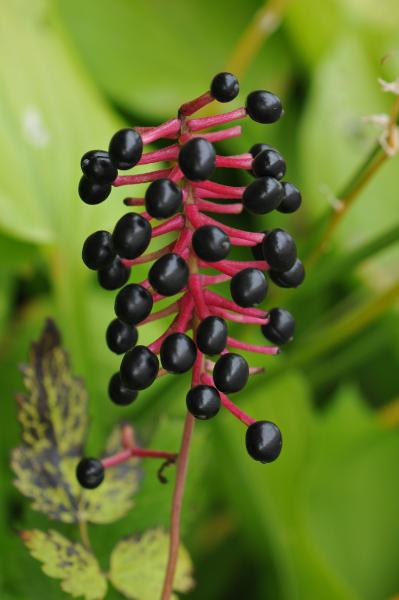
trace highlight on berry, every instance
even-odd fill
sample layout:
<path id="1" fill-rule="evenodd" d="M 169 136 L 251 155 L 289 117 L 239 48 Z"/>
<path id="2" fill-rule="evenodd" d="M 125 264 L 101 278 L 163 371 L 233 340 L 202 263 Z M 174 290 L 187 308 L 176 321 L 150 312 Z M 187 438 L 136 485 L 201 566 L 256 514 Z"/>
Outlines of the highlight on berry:
<path id="1" fill-rule="evenodd" d="M 207 420 L 226 410 L 246 426 L 245 443 L 249 456 L 262 463 L 274 461 L 281 452 L 282 436 L 277 425 L 267 420 L 257 421 L 242 411 L 228 396 L 244 389 L 251 377 L 263 372 L 263 366 L 249 366 L 248 353 L 271 357 L 280 353 L 280 346 L 292 341 L 295 330 L 294 317 L 284 308 L 262 306 L 274 284 L 282 288 L 295 288 L 303 282 L 305 274 L 294 239 L 284 226 L 264 231 L 249 231 L 226 223 L 226 218 L 247 211 L 256 217 L 276 210 L 283 215 L 292 213 L 301 207 L 301 195 L 295 184 L 285 180 L 287 165 L 281 153 L 265 141 L 253 143 L 249 151 L 233 155 L 221 155 L 215 145 L 241 135 L 242 127 L 234 122 L 249 118 L 261 124 L 274 124 L 284 113 L 280 98 L 270 91 L 256 90 L 248 93 L 242 106 L 225 113 L 202 117 L 192 116 L 200 109 L 214 101 L 224 104 L 236 99 L 241 88 L 233 73 L 222 72 L 213 77 L 208 91 L 180 106 L 176 116 L 155 127 L 130 127 L 119 130 L 104 145 L 108 150 L 87 150 L 81 160 L 82 175 L 78 188 L 80 198 L 89 205 L 96 205 L 109 197 L 113 188 L 127 186 L 128 194 L 124 201 L 125 208 L 105 230 L 92 232 L 83 243 L 82 258 L 86 267 L 97 272 L 98 282 L 105 290 L 117 290 L 114 307 L 104 340 L 111 352 L 121 356 L 120 370 L 110 375 L 108 394 L 111 401 L 120 407 L 139 402 L 140 393 L 162 376 L 184 374 L 191 370 L 191 383 L 186 396 L 186 408 L 196 420 Z M 126 450 L 122 458 L 83 458 L 77 466 L 77 478 L 82 486 L 91 489 L 101 484 L 106 469 L 135 454 Z M 268 343 L 255 345 L 232 336 L 231 324 L 256 325 Z M 140 328 L 148 323 L 166 317 L 170 320 L 166 330 L 148 345 L 140 344 Z M 230 170 L 242 171 L 249 183 L 244 186 L 226 184 Z M 166 453 L 140 450 L 141 456 L 163 457 Z M 148 265 L 146 279 L 138 277 L 138 265 Z M 134 173 L 134 166 L 149 165 L 147 172 Z M 136 185 L 148 184 L 143 195 L 137 195 Z M 244 260 L 235 260 L 237 249 L 247 255 Z M 224 284 L 229 296 L 214 290 Z M 163 245 L 158 239 L 168 235 Z M 152 145 L 162 140 L 162 146 Z"/>

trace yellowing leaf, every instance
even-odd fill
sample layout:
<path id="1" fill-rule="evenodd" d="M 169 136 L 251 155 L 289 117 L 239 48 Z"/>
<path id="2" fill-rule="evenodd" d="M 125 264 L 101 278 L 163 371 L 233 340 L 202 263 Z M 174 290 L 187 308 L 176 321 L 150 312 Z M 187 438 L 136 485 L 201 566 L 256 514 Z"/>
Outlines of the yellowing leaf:
<path id="1" fill-rule="evenodd" d="M 33 557 L 42 562 L 42 568 L 45 574 L 52 578 L 61 579 L 61 588 L 74 597 L 83 597 L 87 600 L 99 600 L 105 597 L 107 589 L 106 577 L 101 573 L 99 566 L 94 556 L 80 544 L 72 542 L 54 530 L 44 532 L 36 530 L 22 532 L 21 537 Z"/>
<path id="2" fill-rule="evenodd" d="M 167 562 L 169 537 L 162 529 L 153 529 L 147 531 L 139 537 L 130 537 L 118 543 L 112 552 L 111 559 L 110 580 L 115 587 L 128 598 L 136 600 L 153 600 L 160 597 Z M 187 592 L 193 587 L 192 570 L 192 564 L 187 550 L 181 545 L 179 552 L 178 562 L 174 584 L 174 590 L 178 592 Z M 172 599 L 177 600 L 177 596 L 173 595 Z"/>

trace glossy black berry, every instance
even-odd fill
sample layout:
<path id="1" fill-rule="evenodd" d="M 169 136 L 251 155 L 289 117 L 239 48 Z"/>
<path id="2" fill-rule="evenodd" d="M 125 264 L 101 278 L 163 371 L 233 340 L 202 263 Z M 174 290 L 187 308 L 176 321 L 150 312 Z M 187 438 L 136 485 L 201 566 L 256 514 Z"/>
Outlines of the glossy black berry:
<path id="1" fill-rule="evenodd" d="M 274 283 L 280 287 L 289 288 L 295 288 L 302 284 L 304 280 L 305 276 L 305 271 L 302 262 L 298 258 L 294 264 L 288 271 L 282 272 L 271 270 L 269 272 L 270 277 Z"/>
<path id="2" fill-rule="evenodd" d="M 195 230 L 192 240 L 192 244 L 195 252 L 199 258 L 209 262 L 216 262 L 225 258 L 229 253 L 231 246 L 229 236 L 219 227 L 212 225 L 204 225 Z"/>
<path id="3" fill-rule="evenodd" d="M 142 138 L 136 130 L 129 128 L 125 128 L 116 132 L 111 139 L 109 146 L 109 154 L 112 161 L 117 168 L 122 170 L 126 170 L 131 168 L 138 163 L 142 155 L 143 145 Z"/>
<path id="4" fill-rule="evenodd" d="M 246 435 L 246 447 L 249 454 L 252 458 L 262 463 L 270 463 L 277 459 L 282 449 L 282 437 L 279 428 L 273 423 L 269 421 L 259 421 L 252 424 L 247 428 Z"/>
<path id="5" fill-rule="evenodd" d="M 101 184 L 110 184 L 115 180 L 118 174 L 117 170 L 110 158 L 108 152 L 100 150 L 94 150 L 85 153 L 81 160 L 81 169 L 85 176 L 94 181 Z"/>
<path id="6" fill-rule="evenodd" d="M 141 255 L 147 248 L 151 240 L 152 228 L 148 220 L 143 217 L 138 213 L 130 212 L 121 217 L 115 227 L 112 236 L 114 247 L 120 257 L 129 259 L 133 259 Z"/>
<path id="7" fill-rule="evenodd" d="M 181 209 L 182 203 L 182 192 L 172 180 L 168 179 L 159 179 L 152 182 L 147 189 L 145 196 L 145 205 L 148 213 L 155 218 L 160 219 L 171 217 Z"/>
<path id="8" fill-rule="evenodd" d="M 149 387 L 154 381 L 157 375 L 159 368 L 159 362 L 157 356 L 145 346 L 138 346 L 128 351 L 124 356 L 121 363 L 120 372 L 122 381 L 128 388 L 136 390 L 141 390 Z"/>
<path id="9" fill-rule="evenodd" d="M 297 187 L 291 183 L 287 182 L 282 182 L 283 190 L 283 199 L 277 209 L 280 213 L 292 213 L 299 209 L 302 202 L 302 198 L 300 193 Z"/>
<path id="10" fill-rule="evenodd" d="M 267 294 L 268 288 L 267 280 L 264 274 L 261 270 L 254 268 L 246 268 L 235 274 L 231 280 L 230 285 L 231 296 L 236 303 L 237 304 L 243 307 L 252 307 L 262 302 L 265 298 Z"/>
<path id="11" fill-rule="evenodd" d="M 247 97 L 246 104 L 246 110 L 251 119 L 257 122 L 265 124 L 272 123 L 278 120 L 281 116 L 283 111 L 281 101 L 276 95 L 268 91 L 262 90 L 252 91 Z"/>
<path id="12" fill-rule="evenodd" d="M 102 288 L 109 290 L 114 290 L 119 288 L 123 286 L 129 279 L 131 270 L 130 267 L 125 266 L 117 256 L 111 264 L 104 268 L 99 270 L 97 274 L 99 283 Z"/>
<path id="13" fill-rule="evenodd" d="M 255 177 L 263 177 L 268 176 L 280 179 L 285 175 L 286 169 L 286 164 L 284 159 L 278 151 L 272 148 L 264 150 L 255 156 L 252 165 L 252 170 Z"/>
<path id="14" fill-rule="evenodd" d="M 263 143 L 256 143 L 250 148 L 249 153 L 255 158 L 257 155 L 265 150 L 274 149 L 269 144 Z"/>
<path id="15" fill-rule="evenodd" d="M 100 460 L 93 458 L 82 458 L 78 464 L 76 470 L 76 475 L 77 479 L 81 486 L 87 489 L 93 489 L 98 487 L 102 482 L 104 478 L 104 468 Z"/>
<path id="16" fill-rule="evenodd" d="M 216 388 L 220 391 L 227 394 L 230 393 L 237 392 L 244 388 L 248 380 L 249 374 L 249 369 L 247 361 L 240 355 L 235 353 L 226 353 L 219 358 L 215 365 L 213 372 L 213 378 Z"/>
<path id="17" fill-rule="evenodd" d="M 262 243 L 263 254 L 266 261 L 273 270 L 282 272 L 287 271 L 294 265 L 297 257 L 297 251 L 295 242 L 289 233 L 282 229 L 275 229 L 267 233 Z"/>
<path id="18" fill-rule="evenodd" d="M 187 283 L 189 275 L 189 270 L 186 261 L 177 254 L 173 253 L 168 253 L 159 258 L 152 266 L 149 271 L 148 276 L 149 281 L 153 288 L 159 293 L 165 296 L 170 296 L 179 292 Z"/>
<path id="19" fill-rule="evenodd" d="M 219 411 L 221 403 L 220 396 L 216 388 L 206 385 L 197 385 L 189 390 L 186 397 L 186 405 L 189 412 L 198 419 L 205 420 L 214 417 Z"/>
<path id="20" fill-rule="evenodd" d="M 210 91 L 213 98 L 220 102 L 224 103 L 229 102 L 236 98 L 239 92 L 239 83 L 236 77 L 232 73 L 226 72 L 221 72 L 214 77 L 211 83 Z"/>
<path id="21" fill-rule="evenodd" d="M 285 344 L 292 341 L 295 330 L 295 321 L 292 315 L 288 310 L 281 308 L 273 308 L 268 312 L 269 321 L 266 325 L 262 325 L 261 328 L 263 334 L 270 342 L 280 345 Z"/>
<path id="22" fill-rule="evenodd" d="M 97 231 L 89 236 L 84 243 L 82 251 L 82 258 L 85 265 L 90 269 L 97 270 L 108 266 L 115 259 L 115 252 L 113 247 L 111 234 L 106 231 Z"/>
<path id="23" fill-rule="evenodd" d="M 201 352 L 210 355 L 220 354 L 225 348 L 227 343 L 228 331 L 226 323 L 224 319 L 214 316 L 209 316 L 202 320 L 197 329 L 196 334 L 196 343 Z"/>
<path id="24" fill-rule="evenodd" d="M 255 260 L 264 261 L 264 256 L 263 254 L 262 241 L 255 246 L 252 246 L 251 249 L 252 254 Z M 263 230 L 261 233 L 267 234 L 268 232 L 267 230 Z"/>
<path id="25" fill-rule="evenodd" d="M 144 320 L 151 312 L 153 304 L 153 299 L 151 293 L 141 285 L 137 284 L 129 284 L 119 291 L 115 299 L 115 313 L 120 320 L 130 325 L 134 325 Z"/>
<path id="26" fill-rule="evenodd" d="M 138 338 L 137 328 L 118 319 L 114 319 L 108 326 L 106 332 L 106 340 L 108 348 L 113 352 L 117 354 L 123 354 L 136 345 Z"/>
<path id="27" fill-rule="evenodd" d="M 182 146 L 180 151 L 178 160 L 180 168 L 185 176 L 190 180 L 195 181 L 202 181 L 210 178 L 214 171 L 215 167 L 216 153 L 211 143 L 203 138 L 195 137 Z"/>
<path id="28" fill-rule="evenodd" d="M 183 373 L 191 369 L 195 361 L 197 353 L 196 347 L 192 339 L 184 333 L 173 333 L 166 337 L 166 338 L 162 344 L 160 352 L 160 358 L 163 368 L 172 373 L 178 374 Z"/>
<path id="29" fill-rule="evenodd" d="M 108 394 L 113 403 L 120 405 L 129 405 L 136 399 L 138 395 L 138 391 L 127 387 L 122 380 L 119 372 L 116 372 L 111 378 L 109 382 L 108 389 Z"/>
<path id="30" fill-rule="evenodd" d="M 84 174 L 80 180 L 78 190 L 79 195 L 82 200 L 86 203 L 92 205 L 98 204 L 102 202 L 108 197 L 111 192 L 112 186 L 109 184 L 102 184 L 95 181 L 88 179 Z"/>
<path id="31" fill-rule="evenodd" d="M 255 180 L 248 185 L 245 190 L 242 199 L 244 205 L 247 210 L 255 214 L 265 214 L 270 212 L 278 207 L 283 199 L 283 188 L 280 182 L 276 179 L 272 177 L 262 177 Z"/>

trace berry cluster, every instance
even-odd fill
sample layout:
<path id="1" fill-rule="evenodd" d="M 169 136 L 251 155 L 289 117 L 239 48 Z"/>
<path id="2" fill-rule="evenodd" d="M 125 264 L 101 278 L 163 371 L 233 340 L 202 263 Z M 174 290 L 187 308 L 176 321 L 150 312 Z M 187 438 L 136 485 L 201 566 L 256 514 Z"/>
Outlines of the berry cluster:
<path id="1" fill-rule="evenodd" d="M 181 106 L 176 117 L 157 127 L 123 128 L 112 137 L 107 151 L 89 151 L 80 160 L 83 173 L 79 186 L 79 195 L 88 205 L 105 201 L 113 187 L 149 182 L 144 198 L 130 197 L 124 201 L 127 206 L 145 207 L 143 212 L 128 212 L 119 219 L 112 232 L 96 231 L 84 243 L 82 255 L 86 266 L 97 271 L 99 284 L 108 291 L 120 288 L 115 299 L 115 318 L 108 326 L 105 339 L 110 350 L 123 356 L 119 372 L 111 376 L 108 395 L 115 404 L 128 405 L 136 399 L 139 391 L 147 388 L 159 377 L 167 373 L 179 374 L 192 370 L 192 386 L 186 397 L 187 410 L 198 419 L 208 419 L 215 416 L 222 405 L 246 425 L 246 447 L 252 458 L 264 463 L 275 461 L 281 450 L 282 440 L 279 428 L 270 421 L 256 421 L 239 409 L 226 395 L 244 389 L 250 375 L 263 370 L 251 367 L 237 349 L 272 355 L 278 354 L 280 345 L 292 340 L 295 327 L 293 316 L 286 309 L 276 308 L 267 311 L 256 307 L 265 300 L 269 285 L 265 273 L 280 287 L 297 287 L 304 280 L 304 270 L 291 235 L 281 228 L 255 233 L 227 226 L 204 213 L 227 215 L 239 214 L 245 209 L 258 216 L 277 210 L 283 213 L 292 213 L 301 205 L 301 194 L 292 183 L 282 182 L 286 169 L 285 161 L 279 152 L 267 144 L 257 143 L 247 153 L 231 156 L 220 156 L 212 144 L 241 134 L 241 126 L 235 126 L 205 133 L 197 133 L 247 116 L 263 125 L 277 121 L 284 112 L 279 98 L 271 92 L 260 90 L 249 93 L 244 107 L 216 116 L 189 118 L 192 114 L 214 100 L 224 103 L 233 100 L 239 93 L 239 82 L 231 73 L 218 73 L 211 82 L 210 91 Z M 273 345 L 260 346 L 248 344 L 229 336 L 227 321 L 259 325 L 264 335 Z M 78 465 L 77 476 L 83 487 L 95 487 L 102 481 L 105 466 L 111 466 L 112 458 L 101 461 L 86 458 Z M 137 344 L 139 326 L 168 315 L 176 315 L 164 334 L 147 346 Z M 217 168 L 245 169 L 255 178 L 245 187 L 228 186 L 210 180 Z M 119 175 L 117 171 L 156 162 L 170 162 L 169 167 L 135 175 Z M 127 283 L 134 265 L 152 262 L 146 281 Z M 246 246 L 252 249 L 254 260 L 244 261 L 230 260 L 228 256 L 233 246 Z M 152 239 L 173 232 L 176 239 L 159 250 L 145 254 Z M 144 146 L 161 138 L 174 140 L 171 144 L 159 150 L 143 153 Z M 229 281 L 231 300 L 209 288 Z M 154 303 L 179 294 L 166 308 L 153 312 Z M 131 448 L 129 456 L 146 451 Z"/>

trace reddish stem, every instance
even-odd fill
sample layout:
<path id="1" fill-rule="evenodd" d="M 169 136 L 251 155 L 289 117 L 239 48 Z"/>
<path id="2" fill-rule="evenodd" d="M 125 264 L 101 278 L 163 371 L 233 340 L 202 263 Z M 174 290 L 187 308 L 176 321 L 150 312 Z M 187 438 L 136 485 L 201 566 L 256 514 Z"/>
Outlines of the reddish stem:
<path id="1" fill-rule="evenodd" d="M 162 458 L 166 459 L 175 460 L 177 456 L 176 454 L 164 451 L 160 451 L 138 448 L 128 448 L 112 456 L 102 459 L 101 462 L 104 468 L 105 469 L 113 467 L 123 463 L 130 459 L 134 457 L 149 458 Z"/>
<path id="2" fill-rule="evenodd" d="M 181 126 L 181 122 L 179 118 L 174 118 L 167 121 L 161 125 L 157 127 L 149 129 L 141 134 L 142 140 L 144 145 L 159 139 L 171 136 L 177 136 L 179 134 Z"/>
<path id="3" fill-rule="evenodd" d="M 235 405 L 226 395 L 219 391 L 219 393 L 222 405 L 238 419 L 246 425 L 248 426 L 257 421 L 251 417 L 244 412 Z M 213 378 L 208 374 L 204 373 L 202 376 L 202 380 L 205 384 L 209 385 L 214 386 Z"/>
<path id="4" fill-rule="evenodd" d="M 205 302 L 201 282 L 201 275 L 195 274 L 190 274 L 188 285 L 195 303 L 196 312 L 197 312 L 200 319 L 204 319 L 209 313 L 209 309 Z"/>
<path id="5" fill-rule="evenodd" d="M 239 314 L 234 313 L 227 310 L 214 305 L 210 303 L 208 308 L 212 310 L 212 313 L 225 319 L 228 320 L 240 323 L 251 324 L 264 325 L 268 323 L 268 319 L 266 318 L 262 319 L 262 318 L 255 317 Z"/>
<path id="6" fill-rule="evenodd" d="M 178 156 L 179 152 L 179 144 L 174 144 L 162 149 L 146 153 L 142 155 L 139 161 L 138 165 L 149 164 L 169 160 L 176 160 Z"/>
<path id="7" fill-rule="evenodd" d="M 249 170 L 252 166 L 253 158 L 251 154 L 247 153 L 242 155 L 230 156 L 216 156 L 216 167 L 227 168 L 235 168 Z"/>
<path id="8" fill-rule="evenodd" d="M 183 104 L 179 109 L 178 114 L 185 117 L 191 115 L 199 110 L 203 107 L 209 104 L 215 100 L 211 95 L 209 91 L 196 98 Z"/>
<path id="9" fill-rule="evenodd" d="M 196 134 L 189 132 L 184 133 L 180 138 L 180 142 L 184 143 L 194 137 L 202 137 L 213 143 L 234 137 L 240 136 L 242 132 L 241 126 L 235 126 L 222 130 L 208 133 Z"/>
<path id="10" fill-rule="evenodd" d="M 254 345 L 239 341 L 232 337 L 228 337 L 227 344 L 230 347 L 237 348 L 251 352 L 262 354 L 272 355 L 276 355 L 280 353 L 280 348 L 273 346 Z"/>
<path id="11" fill-rule="evenodd" d="M 219 204 L 214 202 L 210 202 L 199 198 L 196 202 L 196 206 L 201 210 L 209 212 L 224 214 L 239 214 L 243 211 L 243 207 L 242 203 L 224 204 Z"/>
<path id="12" fill-rule="evenodd" d="M 196 183 L 194 182 L 192 184 L 196 191 L 196 196 L 201 197 L 228 198 L 237 198 L 241 199 L 246 187 L 230 186 L 221 184 L 211 181 L 207 180 Z M 211 195 L 206 195 L 208 191 Z"/>
<path id="13" fill-rule="evenodd" d="M 230 280 L 231 278 L 232 277 L 224 274 L 213 275 L 209 275 L 203 274 L 199 277 L 201 277 L 201 281 L 203 286 L 212 285 L 226 282 Z"/>
<path id="14" fill-rule="evenodd" d="M 213 116 L 194 119 L 187 121 L 187 127 L 192 131 L 196 131 L 209 128 L 218 125 L 230 122 L 234 120 L 245 118 L 247 113 L 245 108 L 240 108 L 233 111 L 218 115 Z"/>
<path id="15" fill-rule="evenodd" d="M 174 244 L 172 243 L 158 250 L 148 254 L 140 256 L 134 259 L 121 259 L 121 262 L 126 266 L 131 266 L 139 264 L 143 264 L 149 262 L 150 262 L 171 251 Z"/>
<path id="16" fill-rule="evenodd" d="M 128 197 L 123 200 L 123 203 L 128 206 L 142 206 L 146 203 L 145 202 L 144 198 L 136 198 Z"/>
<path id="17" fill-rule="evenodd" d="M 135 175 L 119 176 L 115 179 L 112 185 L 116 187 L 133 184 L 138 184 L 152 181 L 163 178 L 168 178 L 172 169 L 168 168 Z"/>
<path id="18" fill-rule="evenodd" d="M 211 304 L 216 306 L 230 310 L 238 313 L 263 319 L 265 318 L 265 311 L 261 309 L 255 308 L 250 308 L 242 307 L 232 301 L 209 290 L 204 291 L 205 300 Z"/>
<path id="19" fill-rule="evenodd" d="M 152 237 L 156 237 L 173 231 L 180 230 L 185 226 L 185 220 L 183 216 L 179 214 L 173 217 L 167 221 L 159 225 L 152 229 Z"/>

